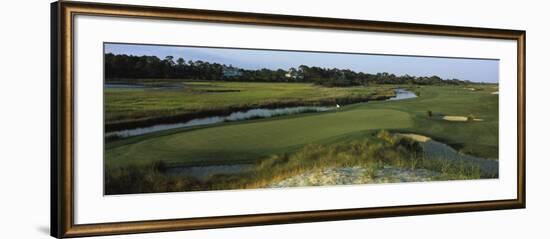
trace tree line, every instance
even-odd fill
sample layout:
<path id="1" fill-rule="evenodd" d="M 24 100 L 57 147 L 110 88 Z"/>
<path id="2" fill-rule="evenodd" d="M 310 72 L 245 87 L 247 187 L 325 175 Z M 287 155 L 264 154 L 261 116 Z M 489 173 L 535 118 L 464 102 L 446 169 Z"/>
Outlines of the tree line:
<path id="1" fill-rule="evenodd" d="M 420 77 L 407 75 L 399 76 L 385 72 L 373 74 L 353 71 L 348 69 L 326 68 L 302 65 L 297 68 L 292 68 L 288 70 L 279 69 L 275 70 L 265 69 L 252 70 L 239 68 L 228 65 L 203 61 L 186 61 L 182 58 L 174 59 L 173 55 L 161 59 L 156 56 L 139 56 L 107 53 L 104 58 L 105 66 L 105 77 L 107 81 L 124 79 L 126 81 L 136 81 L 140 79 L 156 79 L 170 80 L 182 79 L 212 81 L 270 82 L 306 82 L 329 87 L 337 87 L 356 86 L 372 84 L 407 84 L 430 85 L 458 85 L 473 84 L 474 82 L 452 79 L 443 79 L 437 76 Z"/>

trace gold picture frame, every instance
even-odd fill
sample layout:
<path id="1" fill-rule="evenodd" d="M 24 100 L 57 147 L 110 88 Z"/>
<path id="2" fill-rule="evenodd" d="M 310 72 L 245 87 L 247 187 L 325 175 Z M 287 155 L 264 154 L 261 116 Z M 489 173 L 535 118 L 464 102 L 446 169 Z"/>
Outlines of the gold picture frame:
<path id="1" fill-rule="evenodd" d="M 75 237 L 132 233 L 154 232 L 277 224 L 401 216 L 507 209 L 525 208 L 525 100 L 525 63 L 526 31 L 404 23 L 311 17 L 232 12 L 204 10 L 105 4 L 61 1 L 51 4 L 52 35 L 52 77 L 52 105 L 51 206 L 51 235 L 55 237 Z M 74 82 L 73 73 L 74 19 L 75 15 L 87 15 L 111 17 L 125 17 L 130 18 L 209 22 L 309 28 L 396 33 L 442 36 L 450 36 L 512 40 L 517 42 L 517 101 L 518 105 L 517 122 L 517 198 L 510 200 L 502 200 L 397 206 L 368 208 L 348 208 L 333 210 L 277 213 L 199 218 L 168 218 L 164 220 L 140 221 L 91 224 L 74 224 L 74 217 L 74 138 Z"/>

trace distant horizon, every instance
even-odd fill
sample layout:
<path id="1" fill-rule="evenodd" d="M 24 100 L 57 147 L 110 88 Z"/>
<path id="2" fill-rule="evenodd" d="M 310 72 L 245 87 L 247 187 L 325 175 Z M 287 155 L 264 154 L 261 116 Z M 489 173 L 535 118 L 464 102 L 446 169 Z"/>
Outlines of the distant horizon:
<path id="1" fill-rule="evenodd" d="M 186 61 L 202 61 L 223 64 L 249 70 L 256 70 L 264 68 L 274 70 L 280 69 L 287 70 L 291 68 L 297 68 L 301 65 L 329 68 L 347 69 L 359 72 L 373 74 L 385 72 L 399 76 L 406 75 L 421 77 L 437 76 L 443 79 L 453 79 L 466 80 L 479 83 L 499 83 L 498 75 L 499 59 L 480 59 L 422 56 L 385 55 L 362 53 L 343 53 L 279 50 L 270 50 L 210 47 L 178 46 L 120 43 L 104 43 L 104 54 L 110 53 L 118 55 L 122 54 L 138 56 L 155 56 L 163 59 L 167 56 L 172 56 L 176 59 L 182 58 Z"/>

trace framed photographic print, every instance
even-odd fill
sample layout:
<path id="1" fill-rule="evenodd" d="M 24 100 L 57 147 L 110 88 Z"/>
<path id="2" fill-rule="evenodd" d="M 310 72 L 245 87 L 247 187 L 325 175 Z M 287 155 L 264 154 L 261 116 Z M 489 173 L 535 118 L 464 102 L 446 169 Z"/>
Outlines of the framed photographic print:
<path id="1" fill-rule="evenodd" d="M 75 2 L 52 3 L 52 164 L 51 222 L 53 237 L 70 237 L 352 219 L 521 208 L 525 208 L 525 31 L 295 16 Z"/>

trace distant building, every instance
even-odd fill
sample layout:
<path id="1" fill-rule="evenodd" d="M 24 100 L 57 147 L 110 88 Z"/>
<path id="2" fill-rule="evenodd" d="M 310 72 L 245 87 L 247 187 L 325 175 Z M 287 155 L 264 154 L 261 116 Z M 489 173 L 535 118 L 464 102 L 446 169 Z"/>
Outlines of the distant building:
<path id="1" fill-rule="evenodd" d="M 302 77 L 296 69 L 292 68 L 290 68 L 285 75 L 285 77 L 295 79 L 301 79 Z"/>
<path id="2" fill-rule="evenodd" d="M 223 76 L 227 78 L 231 78 L 241 76 L 242 74 L 242 73 L 239 68 L 234 67 L 230 66 L 228 67 L 224 67 L 223 70 Z"/>

